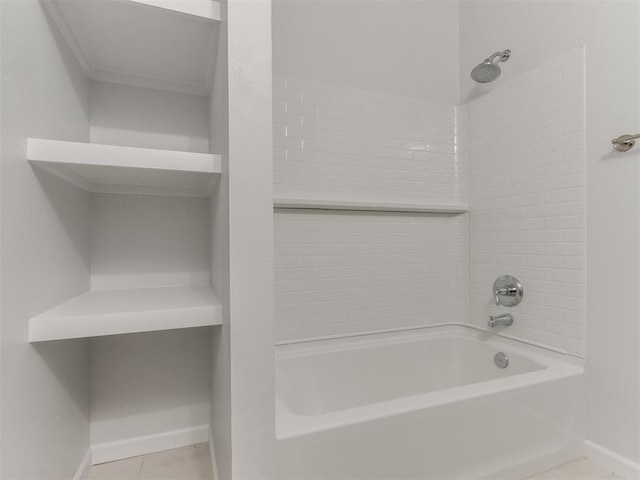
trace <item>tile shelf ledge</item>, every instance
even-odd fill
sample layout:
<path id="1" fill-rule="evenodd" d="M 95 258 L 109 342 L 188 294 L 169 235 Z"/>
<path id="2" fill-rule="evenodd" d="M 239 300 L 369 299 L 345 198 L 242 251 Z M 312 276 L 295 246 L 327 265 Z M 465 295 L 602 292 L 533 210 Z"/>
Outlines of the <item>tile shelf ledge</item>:
<path id="1" fill-rule="evenodd" d="M 413 203 L 408 203 L 381 201 L 336 200 L 303 198 L 297 197 L 274 197 L 274 208 L 293 209 L 343 210 L 352 211 L 393 212 L 423 213 L 444 214 L 460 214 L 468 212 L 468 206 L 464 204 Z"/>

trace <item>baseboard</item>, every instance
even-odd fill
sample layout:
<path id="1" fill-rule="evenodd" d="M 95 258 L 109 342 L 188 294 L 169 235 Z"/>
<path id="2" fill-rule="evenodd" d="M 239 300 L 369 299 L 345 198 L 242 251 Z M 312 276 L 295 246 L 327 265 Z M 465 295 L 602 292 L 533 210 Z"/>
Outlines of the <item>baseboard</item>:
<path id="1" fill-rule="evenodd" d="M 217 463 L 214 446 L 212 429 L 210 424 L 208 431 L 209 446 L 212 465 L 212 469 L 214 477 L 214 480 L 219 480 L 218 470 L 217 467 Z"/>
<path id="2" fill-rule="evenodd" d="M 199 443 L 203 443 L 208 441 L 209 431 L 208 425 L 199 426 L 180 430 L 167 432 L 160 434 L 134 438 L 120 441 L 104 443 L 92 445 L 93 459 L 93 465 L 121 459 L 182 447 Z"/>
<path id="3" fill-rule="evenodd" d="M 92 450 L 90 447 L 86 452 L 81 461 L 73 478 L 73 480 L 87 480 L 90 472 L 91 467 L 93 463 L 92 454 Z"/>
<path id="4" fill-rule="evenodd" d="M 585 455 L 590 461 L 603 467 L 628 480 L 640 479 L 640 464 L 607 449 L 591 441 L 587 440 L 585 443 Z"/>
<path id="5" fill-rule="evenodd" d="M 584 457 L 584 439 L 572 436 L 566 444 L 552 448 L 548 451 L 540 450 L 536 450 L 534 454 L 528 457 L 510 459 L 516 463 L 509 467 L 499 470 L 494 470 L 480 475 L 474 476 L 474 479 L 481 480 L 512 479 L 525 479 L 561 465 Z"/>

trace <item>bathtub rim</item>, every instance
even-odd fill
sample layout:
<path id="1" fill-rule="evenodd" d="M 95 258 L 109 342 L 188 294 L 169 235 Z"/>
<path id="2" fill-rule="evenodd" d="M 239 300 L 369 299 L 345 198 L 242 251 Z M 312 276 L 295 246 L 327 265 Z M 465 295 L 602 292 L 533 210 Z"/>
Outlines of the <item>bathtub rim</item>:
<path id="1" fill-rule="evenodd" d="M 313 340 L 279 342 L 276 351 L 276 363 L 279 358 L 292 358 L 346 350 L 351 344 L 363 348 L 392 343 L 398 343 L 444 337 L 460 337 L 486 343 L 499 350 L 505 349 L 526 357 L 544 366 L 544 369 L 492 380 L 464 385 L 442 390 L 316 415 L 301 415 L 291 412 L 276 391 L 276 439 L 284 440 L 410 412 L 518 389 L 584 374 L 584 360 L 552 348 L 545 348 L 515 339 L 509 338 L 466 324 L 454 324 L 448 323 L 414 328 Z"/>
<path id="2" fill-rule="evenodd" d="M 507 329 L 503 328 L 494 330 L 467 323 L 459 322 L 443 322 L 425 325 L 418 325 L 375 330 L 363 332 L 353 332 L 341 334 L 305 337 L 299 339 L 279 340 L 274 342 L 277 351 L 279 347 L 290 345 L 296 345 L 331 340 L 349 339 L 355 337 L 361 337 L 384 334 L 406 332 L 419 330 L 440 329 L 444 327 L 461 327 L 465 332 L 468 329 L 477 331 L 486 334 L 486 338 L 495 337 L 516 342 L 519 344 L 526 345 L 539 349 L 559 354 L 569 362 L 573 358 L 578 360 L 577 365 L 583 365 L 585 359 L 584 355 L 578 355 L 561 348 L 542 343 L 537 342 L 509 334 Z"/>

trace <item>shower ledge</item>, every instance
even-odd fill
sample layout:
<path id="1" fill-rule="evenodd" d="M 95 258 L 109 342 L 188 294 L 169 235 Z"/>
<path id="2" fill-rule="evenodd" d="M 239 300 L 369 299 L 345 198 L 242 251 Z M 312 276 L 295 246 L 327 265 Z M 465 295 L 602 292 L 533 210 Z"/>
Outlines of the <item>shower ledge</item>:
<path id="1" fill-rule="evenodd" d="M 29 320 L 29 342 L 35 342 L 155 331 L 221 325 L 221 307 L 219 301 L 210 286 L 183 286 L 181 287 L 164 287 L 89 291 L 67 301 Z"/>
<path id="2" fill-rule="evenodd" d="M 89 192 L 104 193 L 141 194 L 205 197 L 211 192 L 215 180 L 221 172 L 220 155 L 108 145 L 28 138 L 27 147 L 27 159 L 47 171 Z"/>
<path id="3" fill-rule="evenodd" d="M 396 212 L 422 213 L 445 214 L 460 214 L 468 212 L 468 206 L 464 204 L 411 203 L 407 203 L 384 201 L 368 201 L 346 200 L 320 199 L 285 197 L 274 197 L 274 208 L 301 209 L 336 210 L 359 211 Z"/>

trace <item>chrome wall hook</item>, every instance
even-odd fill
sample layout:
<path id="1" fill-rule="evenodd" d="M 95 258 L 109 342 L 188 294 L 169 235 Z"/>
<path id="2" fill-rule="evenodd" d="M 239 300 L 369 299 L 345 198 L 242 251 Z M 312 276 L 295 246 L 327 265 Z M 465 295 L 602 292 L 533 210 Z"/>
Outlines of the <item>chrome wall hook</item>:
<path id="1" fill-rule="evenodd" d="M 626 152 L 633 148 L 635 144 L 636 139 L 640 138 L 640 134 L 634 135 L 629 135 L 625 134 L 620 136 L 616 138 L 611 141 L 615 149 L 620 152 Z"/>

